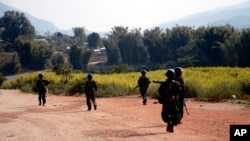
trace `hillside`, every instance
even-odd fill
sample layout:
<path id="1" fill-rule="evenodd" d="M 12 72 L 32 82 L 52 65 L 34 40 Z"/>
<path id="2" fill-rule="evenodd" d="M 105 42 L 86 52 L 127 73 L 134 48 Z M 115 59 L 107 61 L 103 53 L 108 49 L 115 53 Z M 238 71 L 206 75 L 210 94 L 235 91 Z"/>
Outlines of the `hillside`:
<path id="1" fill-rule="evenodd" d="M 230 24 L 236 28 L 245 28 L 250 27 L 250 1 L 248 1 L 241 4 L 215 9 L 211 11 L 207 11 L 188 16 L 178 19 L 174 21 L 163 22 L 158 24 L 151 28 L 158 27 L 159 27 L 163 29 L 167 28 L 171 28 L 177 25 L 184 25 L 193 27 L 208 26 L 212 26 Z M 43 35 L 48 32 L 52 33 L 57 32 L 61 32 L 64 34 L 73 35 L 73 33 L 72 29 L 65 30 L 61 30 L 52 23 L 52 22 L 37 18 L 29 14 L 24 12 L 27 17 L 31 22 L 34 27 L 35 27 L 37 34 Z M 9 10 L 13 10 L 17 11 L 22 12 L 22 11 L 12 7 L 4 4 L 0 2 L 0 17 L 2 17 L 3 16 L 5 11 Z M 104 37 L 106 33 L 99 33 L 101 37 Z M 86 30 L 87 34 L 94 32 L 96 31 L 90 31 Z M 74 26 L 73 24 L 72 27 Z"/>
<path id="2" fill-rule="evenodd" d="M 222 8 L 215 9 L 211 11 L 207 11 L 200 13 L 192 15 L 173 21 L 165 22 L 159 25 L 159 27 L 163 29 L 167 28 L 171 28 L 177 25 L 181 25 L 194 27 L 207 26 L 213 26 L 230 24 L 236 28 L 245 28 L 250 27 L 250 1 L 248 1 L 241 4 L 236 5 Z"/>
<path id="3" fill-rule="evenodd" d="M 61 30 L 57 27 L 51 22 L 41 19 L 37 18 L 33 16 L 28 13 L 22 11 L 18 9 L 11 7 L 0 2 L 0 17 L 4 16 L 4 12 L 11 10 L 16 11 L 23 12 L 27 18 L 28 18 L 33 26 L 34 26 L 37 33 L 37 34 L 42 35 L 43 35 L 47 32 L 49 31 L 51 33 L 57 32 Z"/>

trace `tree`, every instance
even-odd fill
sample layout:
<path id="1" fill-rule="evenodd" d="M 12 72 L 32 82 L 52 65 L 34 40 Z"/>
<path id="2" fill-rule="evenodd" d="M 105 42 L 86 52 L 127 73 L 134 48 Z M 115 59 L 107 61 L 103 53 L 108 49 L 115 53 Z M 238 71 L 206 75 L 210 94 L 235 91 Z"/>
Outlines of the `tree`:
<path id="1" fill-rule="evenodd" d="M 55 75 L 59 75 L 61 76 L 61 80 L 63 83 L 67 83 L 72 76 L 71 73 L 72 75 L 72 66 L 69 64 L 60 64 L 55 66 L 53 71 L 57 74 Z"/>
<path id="2" fill-rule="evenodd" d="M 152 64 L 161 63 L 165 63 L 167 59 L 167 55 L 168 55 L 165 49 L 166 44 L 162 44 L 164 43 L 164 35 L 160 29 L 160 28 L 157 27 L 151 30 L 145 30 L 144 33 L 143 41 L 145 46 L 146 46 L 149 53 L 150 59 L 150 63 Z"/>
<path id="3" fill-rule="evenodd" d="M 206 32 L 200 32 L 199 36 L 197 39 L 197 46 L 199 49 L 200 62 L 201 66 L 236 66 L 238 62 L 238 51 L 237 47 L 239 43 L 239 37 L 238 33 L 233 27 L 229 25 L 228 25 L 223 26 L 207 27 L 204 31 Z"/>
<path id="4" fill-rule="evenodd" d="M 75 27 L 74 29 L 73 27 L 74 37 L 75 42 L 76 41 L 75 45 L 79 46 L 83 46 L 84 44 L 87 40 L 86 29 L 83 27 Z"/>
<path id="5" fill-rule="evenodd" d="M 86 37 L 85 28 L 83 27 L 74 27 L 76 28 L 72 28 L 72 29 L 74 33 L 74 37 L 76 38 L 77 37 L 82 38 L 82 39 Z"/>
<path id="6" fill-rule="evenodd" d="M 92 34 L 91 32 L 90 36 L 89 34 L 87 39 L 88 47 L 92 48 L 96 48 L 99 44 L 100 46 L 100 37 L 98 33 L 93 32 Z"/>
<path id="7" fill-rule="evenodd" d="M 18 55 L 19 54 L 15 53 L 14 54 L 12 57 L 10 61 L 8 61 L 4 62 L 3 66 L 1 67 L 1 71 L 3 75 L 9 75 L 14 74 L 20 71 L 21 70 L 21 66 Z"/>
<path id="8" fill-rule="evenodd" d="M 76 70 L 87 70 L 87 65 L 89 61 L 92 51 L 87 49 L 78 48 L 77 46 L 72 46 L 69 53 L 69 58 L 70 62 L 73 66 L 73 69 Z"/>
<path id="9" fill-rule="evenodd" d="M 142 36 L 140 30 L 141 29 L 136 29 L 132 30 L 128 31 L 130 32 L 125 32 L 125 34 L 121 34 L 123 35 L 119 37 L 119 48 L 121 53 L 122 59 L 122 63 L 131 64 L 138 64 L 140 63 L 145 64 L 149 63 L 149 55 L 147 51 L 147 49 L 144 45 Z"/>
<path id="10" fill-rule="evenodd" d="M 241 44 L 239 53 L 240 61 L 239 65 L 243 67 L 247 67 L 248 66 L 249 68 L 250 64 L 250 54 L 249 56 L 250 48 L 250 28 L 246 28 L 248 29 L 244 29 L 242 32 L 242 34 L 240 40 Z"/>
<path id="11" fill-rule="evenodd" d="M 20 36 L 24 36 L 29 38 L 33 38 L 35 34 L 35 29 L 30 22 L 23 13 L 21 13 L 13 11 L 7 11 L 3 14 L 5 15 L 0 19 L 0 27 L 3 27 L 4 29 L 2 33 L 2 38 L 5 43 L 7 43 L 14 44 L 15 40 Z M 12 51 L 14 49 L 12 48 L 7 48 L 4 50 L 8 51 Z"/>
<path id="12" fill-rule="evenodd" d="M 118 64 L 122 62 L 122 58 L 120 50 L 119 45 L 120 40 L 124 37 L 123 36 L 127 34 L 128 30 L 127 26 L 126 28 L 125 28 L 121 26 L 117 26 L 113 28 L 112 29 L 112 30 L 106 39 L 103 39 L 103 43 L 106 48 L 108 57 L 108 64 L 111 65 Z"/>
<path id="13" fill-rule="evenodd" d="M 39 43 L 31 41 L 24 40 L 22 39 L 18 39 L 15 44 L 18 54 L 20 57 L 20 61 L 22 65 L 22 67 L 33 70 L 38 70 L 47 69 L 50 65 L 51 59 L 54 51 L 53 48 L 46 43 L 39 42 Z"/>
<path id="14" fill-rule="evenodd" d="M 64 56 L 62 54 L 58 53 L 56 55 L 55 53 L 52 57 L 52 61 L 51 59 L 52 62 L 52 65 L 59 65 L 64 63 Z"/>

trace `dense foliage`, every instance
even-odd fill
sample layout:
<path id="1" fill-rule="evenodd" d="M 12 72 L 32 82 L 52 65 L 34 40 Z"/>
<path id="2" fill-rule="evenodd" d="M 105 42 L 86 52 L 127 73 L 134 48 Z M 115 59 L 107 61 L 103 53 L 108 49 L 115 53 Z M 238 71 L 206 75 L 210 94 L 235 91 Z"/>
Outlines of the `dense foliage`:
<path id="1" fill-rule="evenodd" d="M 25 36 L 31 38 L 33 38 L 35 34 L 35 30 L 31 23 L 30 22 L 25 16 L 24 13 L 21 13 L 13 11 L 7 11 L 3 14 L 5 15 L 0 19 L 0 27 L 5 29 L 2 32 L 1 38 L 3 39 L 3 42 L 11 44 L 15 42 L 16 39 L 20 36 Z M 6 50 L 10 51 L 13 49 L 9 47 L 10 48 L 6 48 Z"/>
<path id="2" fill-rule="evenodd" d="M 139 29 L 129 31 L 128 28 L 118 27 L 113 28 L 112 31 L 103 42 L 107 48 L 109 60 L 107 61 L 111 64 L 119 63 L 134 64 L 145 65 L 149 66 L 156 65 L 163 68 L 177 66 L 189 67 L 198 66 L 236 66 L 245 67 L 250 65 L 248 60 L 250 59 L 247 53 L 250 49 L 249 39 L 250 41 L 250 28 L 246 29 L 238 30 L 229 25 L 221 26 L 217 26 L 199 27 L 196 29 L 186 26 L 178 26 L 177 24 L 175 28 L 165 30 L 157 28 L 149 30 L 145 30 L 142 36 Z"/>
<path id="3" fill-rule="evenodd" d="M 67 36 L 59 32 L 50 35 L 50 33 L 46 33 L 46 37 L 38 36 L 35 35 L 35 30 L 23 13 L 12 11 L 6 11 L 3 16 L 0 20 L 0 53 L 2 52 L 6 53 L 7 52 L 14 54 L 12 58 L 1 55 L 0 69 L 3 75 L 9 75 L 17 73 L 23 70 L 39 70 L 50 69 L 57 65 L 64 64 L 67 60 L 67 52 L 70 56 L 69 60 L 72 65 L 74 69 L 85 70 L 91 55 L 91 51 L 87 49 L 84 49 L 83 45 L 87 41 L 87 37 L 85 33 L 85 29 L 79 27 L 73 28 L 75 35 L 74 37 Z"/>
<path id="4" fill-rule="evenodd" d="M 98 72 L 108 73 L 130 71 L 136 71 L 142 69 L 152 70 L 163 69 L 179 66 L 186 67 L 224 66 L 237 67 L 250 67 L 250 55 L 248 55 L 250 51 L 250 28 L 240 29 L 236 29 L 230 25 L 199 27 L 198 28 L 177 25 L 170 29 L 161 29 L 157 27 L 153 29 L 148 29 L 142 32 L 140 28 L 130 29 L 127 27 L 117 26 L 113 27 L 110 32 L 104 38 L 100 38 L 99 34 L 94 32 L 88 35 L 84 27 L 76 27 L 72 28 L 74 36 L 65 35 L 60 32 L 52 33 L 47 33 L 43 36 L 35 35 L 35 30 L 23 13 L 12 11 L 6 11 L 4 15 L 0 20 L 0 52 L 10 52 L 16 55 L 11 59 L 4 59 L 0 64 L 0 69 L 3 75 L 15 74 L 21 70 L 36 70 L 51 69 L 55 66 L 67 63 L 71 64 L 74 70 Z M 108 58 L 107 63 L 94 67 L 88 65 L 93 49 L 103 46 L 107 47 L 106 48 Z"/>

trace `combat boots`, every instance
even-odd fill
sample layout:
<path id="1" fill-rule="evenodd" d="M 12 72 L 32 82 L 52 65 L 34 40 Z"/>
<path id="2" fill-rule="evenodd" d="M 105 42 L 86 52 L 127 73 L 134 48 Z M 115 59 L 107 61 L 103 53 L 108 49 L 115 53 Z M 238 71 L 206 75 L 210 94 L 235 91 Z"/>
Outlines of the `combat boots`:
<path id="1" fill-rule="evenodd" d="M 169 123 L 167 125 L 167 132 L 171 132 L 170 133 L 174 132 L 173 127 L 175 126 L 173 124 Z"/>

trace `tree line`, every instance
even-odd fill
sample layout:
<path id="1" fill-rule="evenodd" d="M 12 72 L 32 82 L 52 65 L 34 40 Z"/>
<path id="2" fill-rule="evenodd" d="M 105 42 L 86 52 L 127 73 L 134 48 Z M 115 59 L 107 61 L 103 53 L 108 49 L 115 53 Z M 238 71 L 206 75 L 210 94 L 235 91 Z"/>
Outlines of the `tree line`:
<path id="1" fill-rule="evenodd" d="M 39 70 L 51 68 L 55 66 L 68 64 L 75 70 L 86 71 L 90 71 L 87 64 L 94 49 L 100 46 L 106 46 L 108 61 L 104 65 L 122 72 L 122 69 L 128 71 L 130 67 L 133 70 L 146 69 L 159 69 L 177 66 L 185 67 L 208 66 L 213 66 L 250 67 L 250 55 L 247 54 L 250 52 L 250 28 L 240 29 L 235 29 L 232 25 L 214 26 L 204 26 L 196 28 L 187 26 L 183 26 L 177 25 L 172 28 L 161 29 L 157 27 L 143 31 L 140 28 L 130 29 L 128 27 L 118 26 L 113 27 L 110 32 L 106 36 L 101 38 L 99 34 L 94 32 L 88 35 L 84 27 L 73 27 L 74 36 L 65 35 L 60 32 L 51 33 L 47 32 L 44 36 L 36 35 L 35 28 L 23 14 L 16 11 L 6 11 L 0 19 L 0 52 L 11 52 L 14 54 L 12 59 L 2 61 L 0 67 L 1 72 L 5 75 L 16 73 L 22 69 L 35 70 Z M 65 56 L 68 56 L 68 62 L 65 62 Z M 118 68 L 120 66 L 123 68 Z"/>
<path id="2" fill-rule="evenodd" d="M 171 29 L 167 29 L 163 30 L 158 27 L 145 31 L 141 33 L 140 29 L 128 30 L 128 28 L 120 27 L 112 28 L 112 32 L 103 41 L 108 53 L 108 63 L 112 64 L 117 63 L 122 63 L 134 65 L 143 65 L 163 68 L 177 66 L 187 67 L 206 66 L 212 66 L 249 67 L 250 65 L 250 56 L 248 55 L 250 51 L 250 28 L 244 29 L 235 29 L 232 25 L 199 27 L 195 29 L 188 26 L 181 26 L 177 25 Z"/>

